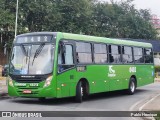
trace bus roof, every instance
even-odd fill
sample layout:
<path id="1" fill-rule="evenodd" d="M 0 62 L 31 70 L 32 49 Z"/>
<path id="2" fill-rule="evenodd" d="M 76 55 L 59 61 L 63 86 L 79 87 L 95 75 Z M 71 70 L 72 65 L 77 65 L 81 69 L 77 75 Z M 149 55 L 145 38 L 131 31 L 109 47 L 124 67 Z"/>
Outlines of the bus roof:
<path id="1" fill-rule="evenodd" d="M 126 45 L 131 46 L 146 47 L 151 48 L 152 46 L 152 44 L 143 42 L 129 41 L 130 40 L 115 39 L 111 38 L 99 37 L 86 35 L 76 34 L 69 33 L 59 32 L 34 32 L 30 33 L 27 33 L 16 36 L 18 37 L 26 35 L 33 35 L 38 34 L 36 35 L 43 34 L 51 34 L 49 35 L 53 34 L 51 35 L 55 34 L 54 35 L 58 34 L 57 35 L 61 40 L 61 38 L 73 40 L 85 41 L 88 42 L 86 41 L 97 42 L 111 44 Z"/>
<path id="2" fill-rule="evenodd" d="M 86 35 L 75 34 L 67 33 L 59 33 L 57 34 L 62 34 L 63 37 L 61 38 L 67 39 L 80 40 L 88 42 L 87 41 L 99 42 L 112 44 L 125 45 L 131 46 L 146 47 L 151 48 L 152 46 L 153 45 L 149 43 L 139 42 L 126 40 L 116 39 L 102 37 L 98 37 Z"/>

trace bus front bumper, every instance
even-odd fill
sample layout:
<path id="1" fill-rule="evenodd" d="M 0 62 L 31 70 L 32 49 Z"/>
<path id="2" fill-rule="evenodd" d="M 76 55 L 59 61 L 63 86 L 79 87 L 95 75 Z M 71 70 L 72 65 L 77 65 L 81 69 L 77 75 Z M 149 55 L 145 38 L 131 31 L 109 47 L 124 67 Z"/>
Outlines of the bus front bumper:
<path id="1" fill-rule="evenodd" d="M 51 98 L 55 98 L 56 96 L 55 90 L 53 88 L 49 87 L 44 88 L 32 89 L 28 88 L 24 89 L 25 88 L 21 89 L 16 87 L 8 86 L 8 92 L 9 96 L 17 97 L 21 97 L 36 98 L 47 97 Z M 27 91 L 29 92 L 26 92 Z"/>

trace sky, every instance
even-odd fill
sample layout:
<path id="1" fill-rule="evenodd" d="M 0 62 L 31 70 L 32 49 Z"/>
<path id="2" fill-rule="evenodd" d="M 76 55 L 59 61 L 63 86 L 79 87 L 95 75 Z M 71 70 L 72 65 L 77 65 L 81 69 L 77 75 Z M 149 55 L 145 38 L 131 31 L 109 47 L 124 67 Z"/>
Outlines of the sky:
<path id="1" fill-rule="evenodd" d="M 150 9 L 151 10 L 151 14 L 156 14 L 159 18 L 160 16 L 160 0 L 134 0 L 133 4 L 134 4 L 137 9 Z M 100 1 L 105 1 L 110 2 L 110 0 L 102 0 Z M 120 0 L 114 0 L 117 1 L 122 1 Z"/>

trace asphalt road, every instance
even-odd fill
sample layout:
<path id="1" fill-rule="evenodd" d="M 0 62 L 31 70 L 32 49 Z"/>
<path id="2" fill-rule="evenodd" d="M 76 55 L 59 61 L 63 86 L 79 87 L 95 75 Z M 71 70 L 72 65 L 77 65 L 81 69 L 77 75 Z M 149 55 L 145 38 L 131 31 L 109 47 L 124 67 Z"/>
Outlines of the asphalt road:
<path id="1" fill-rule="evenodd" d="M 148 99 L 152 96 L 156 95 L 156 94 L 160 93 L 160 83 L 154 83 L 149 85 L 138 88 L 135 94 L 133 95 L 127 95 L 122 91 L 111 92 L 92 95 L 91 95 L 89 100 L 85 101 L 82 103 L 75 103 L 73 98 L 55 99 L 49 99 L 44 102 L 41 102 L 36 99 L 22 98 L 13 98 L 1 99 L 0 102 L 0 111 L 121 111 L 138 110 L 138 108 L 136 108 L 136 104 L 143 100 Z M 77 120 L 83 120 L 94 119 L 92 120 L 98 119 L 102 119 L 106 120 L 106 118 L 86 118 L 77 118 L 73 117 L 71 118 L 60 118 L 58 119 Z M 119 120 L 126 120 L 131 119 L 133 120 L 133 118 L 118 118 L 118 119 Z M 111 119 L 117 119 L 116 117 Z M 13 119 L 18 119 L 16 118 L 10 118 Z M 40 118 L 43 119 L 47 119 L 45 118 Z M 52 118 L 47 118 L 50 119 L 54 119 Z"/>

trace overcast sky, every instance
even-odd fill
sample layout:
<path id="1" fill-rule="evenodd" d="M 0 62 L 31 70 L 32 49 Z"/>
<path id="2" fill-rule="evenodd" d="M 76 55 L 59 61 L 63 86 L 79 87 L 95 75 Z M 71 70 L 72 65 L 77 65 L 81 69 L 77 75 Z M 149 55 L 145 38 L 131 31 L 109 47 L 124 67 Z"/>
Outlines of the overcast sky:
<path id="1" fill-rule="evenodd" d="M 142 9 L 150 9 L 152 14 L 156 14 L 159 18 L 160 16 L 160 0 L 134 0 L 133 4 L 135 4 L 135 7 L 139 9 L 141 8 Z M 110 0 L 100 0 L 102 1 L 106 1 L 110 2 Z M 117 1 L 122 1 L 120 0 L 114 0 Z"/>

